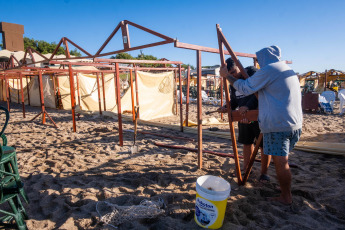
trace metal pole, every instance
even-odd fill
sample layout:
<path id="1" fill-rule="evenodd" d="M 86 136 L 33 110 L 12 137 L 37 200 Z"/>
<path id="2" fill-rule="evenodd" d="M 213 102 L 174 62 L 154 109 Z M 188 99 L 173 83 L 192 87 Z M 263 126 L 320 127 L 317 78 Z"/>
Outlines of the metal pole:
<path id="1" fill-rule="evenodd" d="M 183 132 L 183 112 L 182 97 L 182 83 L 181 78 L 182 80 L 181 75 L 182 75 L 181 72 L 181 64 L 177 65 L 179 66 L 179 80 L 180 96 L 180 102 L 179 100 L 180 108 L 180 131 Z"/>
<path id="2" fill-rule="evenodd" d="M 31 102 L 30 104 L 30 95 L 29 90 L 30 92 L 29 85 L 29 84 L 27 76 L 26 77 L 26 87 L 28 99 L 28 104 L 30 107 Z M 29 75 L 29 77 L 31 83 L 31 78 Z"/>
<path id="3" fill-rule="evenodd" d="M 81 100 L 80 89 L 79 80 L 78 73 L 76 73 L 75 77 L 76 75 L 77 87 L 77 92 L 78 100 L 78 104 L 80 107 L 81 109 Z"/>
<path id="4" fill-rule="evenodd" d="M 102 114 L 101 103 L 100 87 L 99 78 L 99 73 L 96 73 L 96 77 L 97 87 L 98 95 L 99 109 L 99 113 Z"/>
<path id="5" fill-rule="evenodd" d="M 123 146 L 123 140 L 122 123 L 121 106 L 120 86 L 120 78 L 119 67 L 119 63 L 115 63 L 116 79 L 115 78 L 116 90 L 117 107 L 118 109 L 118 116 L 119 134 L 119 141 L 120 146 Z"/>
<path id="6" fill-rule="evenodd" d="M 75 105 L 76 107 L 75 98 L 75 93 L 74 82 L 74 78 L 73 74 L 72 65 L 68 65 L 69 69 L 70 90 L 71 102 L 72 119 L 73 121 L 73 132 L 76 132 L 76 127 L 75 110 Z"/>
<path id="7" fill-rule="evenodd" d="M 134 102 L 134 96 L 133 81 L 133 77 L 132 70 L 130 70 L 130 79 L 131 95 L 132 111 L 133 122 L 135 119 L 135 114 L 134 105 L 135 107 Z"/>
<path id="8" fill-rule="evenodd" d="M 190 66 L 188 66 L 187 75 L 187 82 L 186 97 L 186 126 L 188 127 L 189 124 L 188 123 L 189 115 L 188 117 L 189 113 L 189 95 L 190 79 Z"/>
<path id="9" fill-rule="evenodd" d="M 106 105 L 105 90 L 105 84 L 104 77 L 104 73 L 103 72 L 101 73 L 102 79 L 101 77 L 102 82 L 102 86 L 103 98 L 104 111 L 106 111 Z"/>
<path id="10" fill-rule="evenodd" d="M 202 103 L 201 90 L 202 92 L 201 83 L 202 74 L 201 57 L 201 51 L 197 51 L 197 111 L 198 131 L 198 168 L 201 169 L 203 161 L 202 160 Z"/>
<path id="11" fill-rule="evenodd" d="M 138 87 L 138 80 L 137 69 L 135 69 L 135 80 L 136 94 L 136 104 L 138 108 L 139 106 L 139 102 Z M 136 118 L 140 118 L 140 111 L 139 109 L 137 116 L 139 116 Z"/>
<path id="12" fill-rule="evenodd" d="M 45 114 L 46 116 L 45 109 L 44 101 L 43 86 L 42 77 L 42 73 L 43 72 L 39 71 L 39 75 L 38 79 L 39 83 L 40 99 L 41 104 L 42 116 L 42 124 L 45 124 L 46 119 Z"/>
<path id="13" fill-rule="evenodd" d="M 20 80 L 21 97 L 22 104 L 23 118 L 27 117 L 25 115 L 25 110 L 24 97 L 23 84 L 22 80 L 22 76 L 23 75 L 19 74 Z"/>

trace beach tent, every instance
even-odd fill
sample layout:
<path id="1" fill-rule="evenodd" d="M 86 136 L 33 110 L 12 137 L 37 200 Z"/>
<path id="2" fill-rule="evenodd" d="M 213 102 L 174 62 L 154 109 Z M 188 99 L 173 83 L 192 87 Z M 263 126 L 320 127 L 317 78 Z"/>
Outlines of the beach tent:
<path id="1" fill-rule="evenodd" d="M 137 76 L 138 94 L 140 111 L 140 118 L 144 120 L 149 120 L 173 115 L 174 101 L 174 77 L 173 72 L 153 73 L 137 71 Z M 80 91 L 81 101 L 80 106 L 82 110 L 95 111 L 99 110 L 97 83 L 97 75 L 83 74 L 78 73 Z M 117 109 L 115 97 L 114 74 L 104 75 L 106 104 L 107 111 L 117 113 Z M 64 109 L 71 109 L 69 77 L 58 77 L 62 102 Z M 132 104 L 131 87 L 129 87 L 121 99 L 121 109 L 122 113 L 132 113 Z M 134 93 L 134 103 L 136 106 L 136 97 Z M 102 106 L 104 102 L 102 97 L 100 97 Z"/>
<path id="2" fill-rule="evenodd" d="M 174 77 L 173 72 L 154 73 L 137 71 L 137 76 L 138 94 L 140 110 L 140 119 L 149 120 L 173 115 L 174 101 Z M 60 76 L 55 78 L 55 85 L 60 87 L 54 91 L 54 86 L 53 77 L 49 75 L 42 75 L 43 87 L 44 103 L 47 108 L 57 108 L 57 102 L 56 93 L 59 89 L 63 109 L 71 110 L 70 85 L 69 76 Z M 89 111 L 99 111 L 99 103 L 97 83 L 97 76 L 93 74 L 88 74 L 78 73 L 80 102 L 79 106 L 82 110 Z M 28 85 L 23 77 L 24 103 L 29 105 L 28 95 L 30 96 L 30 106 L 40 106 L 39 86 L 37 77 L 28 78 Z M 104 74 L 105 103 L 107 111 L 117 113 L 115 91 L 114 74 Z M 10 101 L 21 103 L 20 79 L 9 79 Z M 132 104 L 131 89 L 130 86 L 121 98 L 121 113 L 132 112 Z M 4 82 L 2 80 L 1 89 L 1 100 L 6 100 L 6 90 Z M 81 67 L 72 67 L 76 72 L 78 69 L 99 71 L 95 67 L 87 66 Z M 78 106 L 77 78 L 74 74 L 76 103 Z M 103 95 L 103 87 L 100 80 L 100 94 Z M 102 95 L 100 100 L 103 111 L 104 100 Z M 134 93 L 134 102 L 136 106 L 136 97 Z M 27 91 L 29 88 L 29 94 Z"/>

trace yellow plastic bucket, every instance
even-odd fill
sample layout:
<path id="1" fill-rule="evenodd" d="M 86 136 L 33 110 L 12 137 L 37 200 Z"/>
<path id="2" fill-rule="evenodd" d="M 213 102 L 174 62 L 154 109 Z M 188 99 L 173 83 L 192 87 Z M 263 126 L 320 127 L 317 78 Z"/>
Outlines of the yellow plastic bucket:
<path id="1" fill-rule="evenodd" d="M 196 193 L 195 214 L 194 218 L 197 224 L 202 227 L 212 229 L 216 229 L 220 228 L 223 224 L 224 217 L 227 203 L 227 199 L 230 194 L 231 188 L 229 183 L 223 179 L 219 177 L 209 175 L 205 175 L 198 178 L 196 184 Z"/>

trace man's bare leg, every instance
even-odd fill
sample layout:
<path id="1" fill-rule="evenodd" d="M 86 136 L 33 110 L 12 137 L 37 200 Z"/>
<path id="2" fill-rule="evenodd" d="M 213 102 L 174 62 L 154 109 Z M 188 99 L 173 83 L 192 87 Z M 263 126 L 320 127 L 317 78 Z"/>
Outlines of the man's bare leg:
<path id="1" fill-rule="evenodd" d="M 263 149 L 261 148 L 260 147 L 261 151 L 261 174 L 263 175 L 267 175 L 268 168 L 270 164 L 271 160 L 271 155 L 267 155 L 263 153 Z"/>
<path id="2" fill-rule="evenodd" d="M 273 156 L 273 159 L 275 166 L 277 177 L 278 180 L 280 185 L 281 191 L 281 193 L 279 197 L 274 197 L 270 198 L 270 200 L 279 202 L 287 205 L 292 203 L 291 184 L 292 177 L 291 174 L 288 162 L 288 156 Z"/>

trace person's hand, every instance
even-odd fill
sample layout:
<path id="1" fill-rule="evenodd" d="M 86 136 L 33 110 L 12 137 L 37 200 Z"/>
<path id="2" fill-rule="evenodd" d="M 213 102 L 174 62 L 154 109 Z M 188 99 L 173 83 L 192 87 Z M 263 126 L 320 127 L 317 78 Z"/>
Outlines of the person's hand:
<path id="1" fill-rule="evenodd" d="M 238 110 L 242 116 L 245 116 L 246 112 L 250 109 L 246 106 L 241 106 L 241 108 L 240 106 Z"/>
<path id="2" fill-rule="evenodd" d="M 218 114 L 219 113 L 226 113 L 227 112 L 227 108 L 224 106 L 220 107 L 217 109 Z"/>
<path id="3" fill-rule="evenodd" d="M 223 66 L 220 68 L 220 72 L 219 72 L 221 77 L 226 78 L 228 74 L 227 66 L 225 66 L 227 65 Z"/>
<path id="4" fill-rule="evenodd" d="M 250 109 L 246 106 L 241 106 L 238 110 L 242 116 L 242 120 L 238 121 L 241 123 L 245 124 L 249 124 L 250 122 L 246 117 L 246 112 Z"/>

